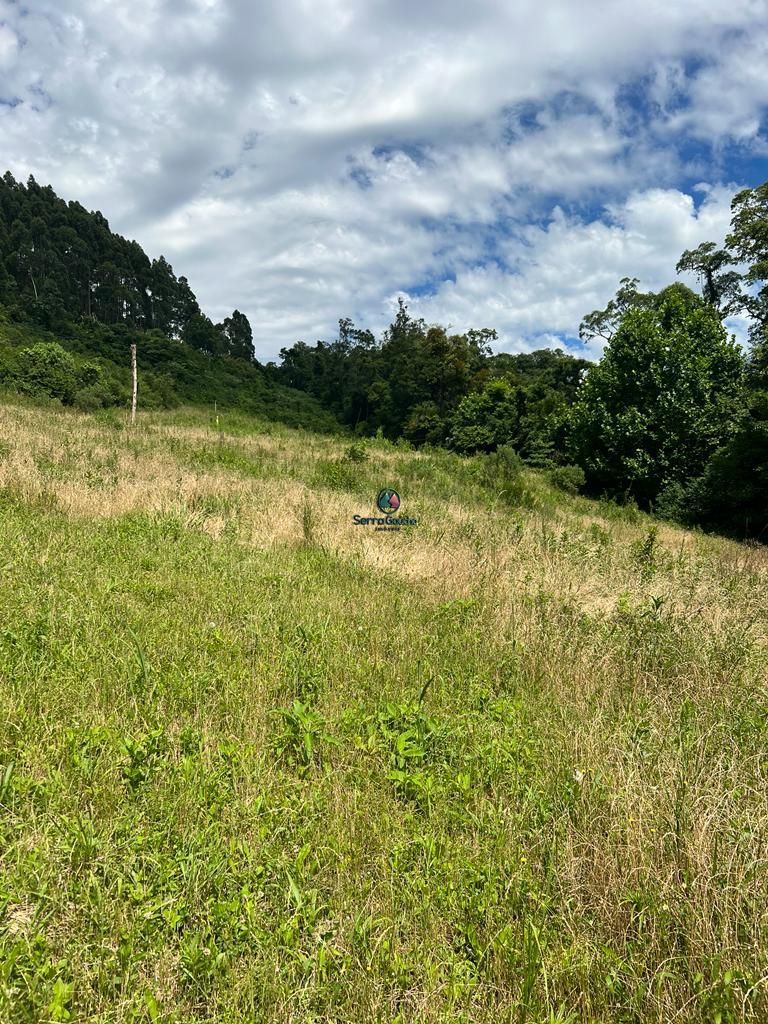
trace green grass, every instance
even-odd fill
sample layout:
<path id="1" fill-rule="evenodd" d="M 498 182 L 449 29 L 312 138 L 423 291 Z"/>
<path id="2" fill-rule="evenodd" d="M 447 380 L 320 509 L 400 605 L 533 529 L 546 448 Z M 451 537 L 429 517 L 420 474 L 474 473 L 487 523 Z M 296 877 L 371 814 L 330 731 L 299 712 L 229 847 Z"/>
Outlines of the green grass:
<path id="1" fill-rule="evenodd" d="M 481 462 L 369 444 L 360 463 L 344 456 L 349 443 L 244 420 L 219 440 L 205 413 L 152 414 L 133 433 L 107 420 L 6 405 L 0 415 L 0 872 L 0 1019 L 4 1022 L 497 1022 L 760 1022 L 768 1017 L 765 974 L 768 918 L 766 743 L 768 739 L 766 553 L 711 537 L 693 535 L 561 493 L 531 472 L 515 508 L 484 483 Z M 395 485 L 421 524 L 408 534 L 378 534 L 348 525 L 353 511 L 369 512 L 382 485 Z"/>

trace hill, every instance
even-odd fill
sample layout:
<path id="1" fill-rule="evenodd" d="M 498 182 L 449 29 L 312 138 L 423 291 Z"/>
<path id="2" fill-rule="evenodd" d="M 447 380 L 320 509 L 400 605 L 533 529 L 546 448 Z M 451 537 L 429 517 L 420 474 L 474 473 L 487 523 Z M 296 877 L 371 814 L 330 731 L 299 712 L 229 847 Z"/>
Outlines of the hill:
<path id="1" fill-rule="evenodd" d="M 149 409 L 192 403 L 238 408 L 294 426 L 336 431 L 339 422 L 313 398 L 273 380 L 255 358 L 251 328 L 246 316 L 237 310 L 216 325 L 204 314 L 186 277 L 177 275 L 163 256 L 151 260 L 138 243 L 113 232 L 102 212 L 86 210 L 79 202 L 61 199 L 50 186 L 40 186 L 32 176 L 24 185 L 7 172 L 0 179 L 0 388 L 56 399 L 89 411 L 130 402 L 130 344 L 139 344 L 141 403 Z"/>
<path id="2" fill-rule="evenodd" d="M 138 342 L 140 406 L 148 409 L 173 408 L 189 402 L 233 410 L 237 409 L 292 426 L 336 433 L 342 429 L 333 414 L 323 409 L 313 397 L 271 380 L 257 363 L 228 357 L 213 357 L 155 331 L 135 332 L 125 324 L 105 325 L 96 321 L 82 322 L 57 335 L 35 325 L 16 321 L 0 306 L 0 387 L 8 392 L 25 393 L 38 398 L 52 398 L 86 411 L 131 405 L 130 343 Z"/>
<path id="3" fill-rule="evenodd" d="M 6 403 L 0 409 L 0 528 L 4 542 L 0 594 L 0 944 L 0 1018 L 10 1021 L 374 1021 L 557 1022 L 760 1021 L 768 1017 L 765 842 L 768 808 L 765 774 L 768 552 L 658 524 L 636 510 L 565 495 L 540 473 L 493 455 L 467 458 L 374 440 L 363 443 L 294 431 L 231 411 L 215 426 L 209 411 L 143 412 L 132 432 L 115 409 L 89 414 Z M 373 517 L 376 494 L 393 487 L 418 525 L 392 533 L 354 524 L 352 516 Z"/>

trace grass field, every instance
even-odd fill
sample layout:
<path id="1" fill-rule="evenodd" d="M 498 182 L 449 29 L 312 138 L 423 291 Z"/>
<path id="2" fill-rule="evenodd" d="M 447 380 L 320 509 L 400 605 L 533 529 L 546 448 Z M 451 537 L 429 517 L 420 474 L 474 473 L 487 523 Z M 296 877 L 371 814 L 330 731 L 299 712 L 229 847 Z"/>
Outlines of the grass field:
<path id="1" fill-rule="evenodd" d="M 0 1021 L 5 1022 L 500 1022 L 731 1022 L 768 1020 L 768 551 L 663 526 L 634 511 L 565 496 L 532 472 L 509 504 L 483 479 L 481 462 L 371 442 L 356 462 L 343 439 L 320 438 L 224 415 L 218 433 L 208 412 L 190 410 L 143 416 L 132 431 L 119 413 L 92 416 L 4 403 L 0 417 Z M 352 514 L 373 515 L 376 492 L 395 486 L 418 526 L 396 534 L 352 525 Z"/>

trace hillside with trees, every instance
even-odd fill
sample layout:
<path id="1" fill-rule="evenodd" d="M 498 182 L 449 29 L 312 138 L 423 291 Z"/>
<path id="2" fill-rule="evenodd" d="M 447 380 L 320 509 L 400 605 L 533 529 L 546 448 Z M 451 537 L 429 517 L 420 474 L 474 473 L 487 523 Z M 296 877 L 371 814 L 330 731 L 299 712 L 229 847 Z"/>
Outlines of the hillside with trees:
<path id="1" fill-rule="evenodd" d="M 145 408 L 168 408 L 184 403 L 215 404 L 244 410 L 294 425 L 327 431 L 338 429 L 336 420 L 307 395 L 292 391 L 271 380 L 255 358 L 251 326 L 246 316 L 236 309 L 218 325 L 203 313 L 186 277 L 177 275 L 163 256 L 151 260 L 138 244 L 111 231 L 107 220 L 98 212 L 88 212 L 80 203 L 61 200 L 50 186 L 40 186 L 31 176 L 25 186 L 7 172 L 0 180 L 0 386 L 35 396 L 53 398 L 86 411 L 127 404 L 130 394 L 129 348 L 134 340 L 140 344 L 140 403 Z"/>
<path id="2" fill-rule="evenodd" d="M 30 179 L 24 186 L 7 173 L 0 181 L 0 386 L 92 410 L 128 402 L 128 351 L 132 340 L 140 339 L 142 404 L 150 409 L 195 402 L 235 407 L 292 424 L 449 449 L 463 455 L 509 451 L 530 466 L 565 473 L 590 495 L 630 503 L 683 523 L 765 540 L 768 529 L 768 183 L 733 197 L 731 230 L 723 248 L 708 240 L 682 254 L 676 269 L 699 277 L 701 295 L 677 281 L 657 293 L 639 291 L 637 279 L 624 278 L 606 308 L 585 314 L 579 331 L 583 340 L 600 338 L 606 346 L 597 364 L 558 349 L 514 354 L 492 351 L 498 335 L 491 326 L 459 332 L 413 317 L 401 298 L 393 321 L 380 338 L 347 318 L 340 319 L 337 338 L 309 344 L 302 340 L 280 351 L 280 363 L 261 366 L 255 358 L 251 325 L 239 309 L 217 324 L 203 312 L 186 277 L 177 275 L 164 257 L 150 258 L 138 244 L 111 232 L 107 220 Z M 749 350 L 737 346 L 724 323 L 735 312 L 749 317 Z"/>

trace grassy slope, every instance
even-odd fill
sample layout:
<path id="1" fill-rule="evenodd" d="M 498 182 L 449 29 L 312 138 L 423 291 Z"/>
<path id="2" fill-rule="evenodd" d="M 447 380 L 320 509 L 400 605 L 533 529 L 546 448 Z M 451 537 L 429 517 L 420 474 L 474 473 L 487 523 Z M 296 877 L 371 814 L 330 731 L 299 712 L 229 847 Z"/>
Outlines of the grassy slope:
<path id="1" fill-rule="evenodd" d="M 601 1021 L 761 1021 L 768 1017 L 764 974 L 767 942 L 766 615 L 768 552 L 663 527 L 654 539 L 648 519 L 553 493 L 532 474 L 524 510 L 499 508 L 475 482 L 472 463 L 373 445 L 362 465 L 343 462 L 343 442 L 228 417 L 220 440 L 203 413 L 144 414 L 133 433 L 115 416 L 91 417 L 5 405 L 0 412 L 0 1015 L 2 1021 Z M 352 527 L 352 513 L 372 514 L 373 496 L 384 485 L 396 486 L 420 525 L 405 535 Z"/>

